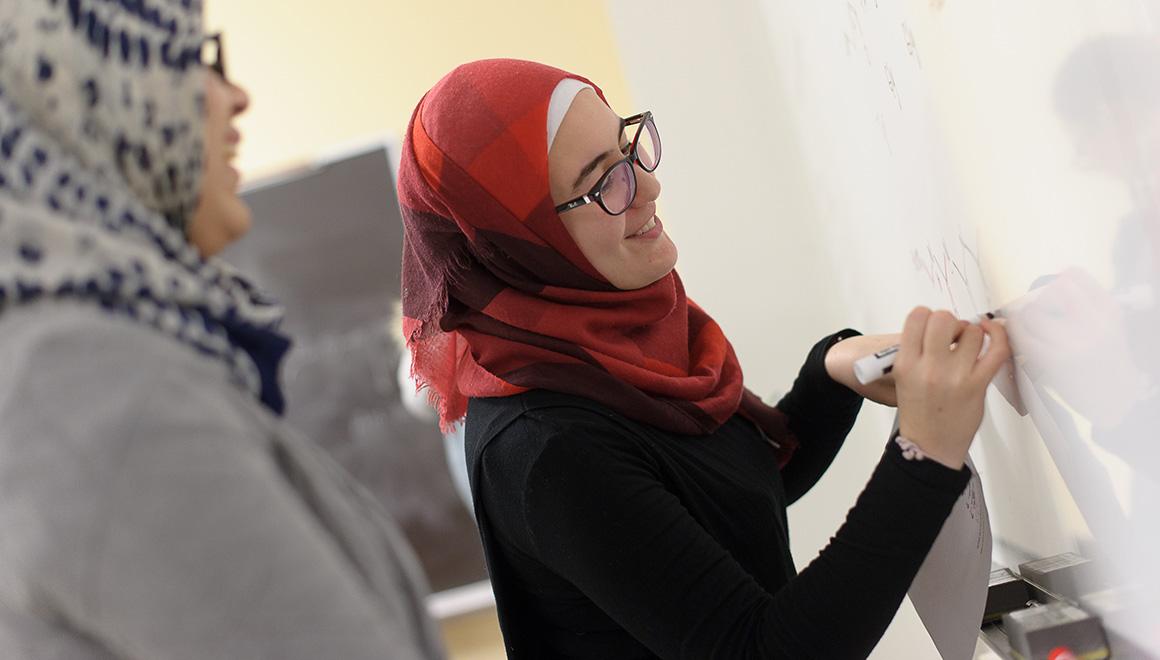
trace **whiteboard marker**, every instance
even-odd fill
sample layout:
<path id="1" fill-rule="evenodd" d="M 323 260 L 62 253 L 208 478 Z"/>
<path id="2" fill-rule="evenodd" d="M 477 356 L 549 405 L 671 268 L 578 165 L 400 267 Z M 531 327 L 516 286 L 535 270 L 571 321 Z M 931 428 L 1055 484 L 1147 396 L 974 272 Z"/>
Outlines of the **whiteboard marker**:
<path id="1" fill-rule="evenodd" d="M 864 385 L 874 382 L 892 372 L 897 355 L 901 347 L 898 343 L 871 355 L 858 359 L 854 364 L 855 375 L 859 382 Z M 977 323 L 985 318 L 992 320 L 1001 316 L 1000 310 L 984 313 L 974 319 L 972 323 Z M 984 335 L 983 344 L 980 354 L 980 358 L 987 350 L 990 343 L 989 335 Z"/>

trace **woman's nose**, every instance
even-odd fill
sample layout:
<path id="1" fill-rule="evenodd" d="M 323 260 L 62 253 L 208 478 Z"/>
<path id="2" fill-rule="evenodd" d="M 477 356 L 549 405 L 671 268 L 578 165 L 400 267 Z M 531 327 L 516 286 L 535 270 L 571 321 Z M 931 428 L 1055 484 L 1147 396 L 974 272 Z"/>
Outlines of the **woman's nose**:
<path id="1" fill-rule="evenodd" d="M 233 115 L 236 116 L 245 112 L 248 108 L 250 104 L 250 97 L 244 88 L 232 82 L 229 83 L 233 100 Z"/>
<path id="2" fill-rule="evenodd" d="M 634 202 L 634 206 L 641 205 L 653 202 L 659 197 L 661 190 L 661 185 L 654 172 L 650 172 L 641 167 L 639 163 L 635 163 L 634 165 L 637 182 L 637 194 Z"/>

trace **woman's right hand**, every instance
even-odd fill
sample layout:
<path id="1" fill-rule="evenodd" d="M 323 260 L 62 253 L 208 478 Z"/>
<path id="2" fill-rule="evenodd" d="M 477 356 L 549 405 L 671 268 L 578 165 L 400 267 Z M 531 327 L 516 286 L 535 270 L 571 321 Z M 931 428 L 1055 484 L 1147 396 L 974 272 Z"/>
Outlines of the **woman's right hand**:
<path id="1" fill-rule="evenodd" d="M 908 315 L 902 334 L 901 347 L 894 366 L 899 415 L 899 433 L 919 447 L 928 457 L 956 470 L 962 467 L 972 440 L 982 420 L 984 398 L 987 387 L 1002 365 L 1011 355 L 1006 332 L 1002 324 L 987 319 L 976 325 L 958 320 L 949 312 L 917 307 Z M 990 336 L 989 349 L 980 357 L 985 334 Z"/>

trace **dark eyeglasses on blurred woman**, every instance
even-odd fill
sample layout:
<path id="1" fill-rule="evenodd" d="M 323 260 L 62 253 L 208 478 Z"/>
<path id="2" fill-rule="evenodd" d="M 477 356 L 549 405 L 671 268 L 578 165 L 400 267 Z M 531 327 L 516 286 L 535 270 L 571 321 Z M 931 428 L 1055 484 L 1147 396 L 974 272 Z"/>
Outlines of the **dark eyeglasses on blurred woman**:
<path id="1" fill-rule="evenodd" d="M 206 36 L 203 40 L 200 55 L 200 61 L 202 65 L 214 71 L 224 80 L 228 80 L 226 73 L 223 45 L 222 33 L 218 32 Z"/>

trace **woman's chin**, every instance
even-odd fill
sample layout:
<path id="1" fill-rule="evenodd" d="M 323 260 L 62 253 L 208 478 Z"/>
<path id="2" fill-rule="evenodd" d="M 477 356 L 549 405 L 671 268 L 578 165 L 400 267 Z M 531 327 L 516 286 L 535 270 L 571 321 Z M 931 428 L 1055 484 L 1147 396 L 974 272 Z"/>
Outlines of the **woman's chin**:
<path id="1" fill-rule="evenodd" d="M 252 212 L 242 199 L 235 194 L 221 195 L 215 199 L 203 198 L 191 218 L 187 233 L 189 240 L 199 251 L 203 257 L 213 256 L 248 233 L 252 225 Z"/>
<path id="2" fill-rule="evenodd" d="M 228 226 L 232 229 L 233 239 L 236 240 L 247 234 L 251 230 L 253 222 L 252 212 L 248 205 L 239 197 L 234 196 L 230 204 L 230 211 L 228 214 Z"/>

